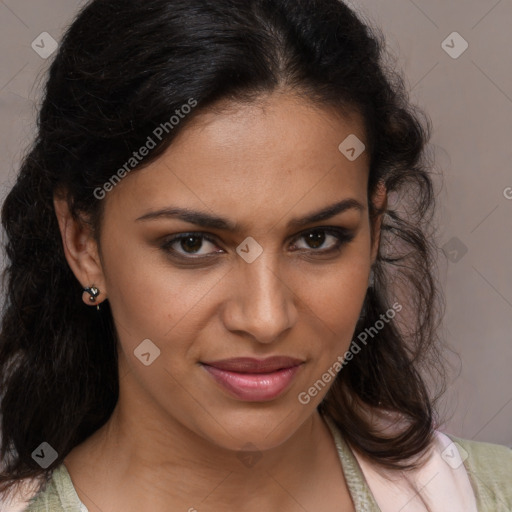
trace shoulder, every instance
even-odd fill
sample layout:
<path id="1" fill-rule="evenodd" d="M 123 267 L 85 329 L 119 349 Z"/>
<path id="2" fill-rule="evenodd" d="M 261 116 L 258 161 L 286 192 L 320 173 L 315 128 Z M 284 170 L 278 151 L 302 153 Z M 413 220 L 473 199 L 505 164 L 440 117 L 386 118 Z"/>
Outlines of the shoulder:
<path id="1" fill-rule="evenodd" d="M 505 511 L 512 511 L 512 449 L 502 445 L 465 439 L 449 434 L 445 434 L 455 444 L 469 476 L 478 502 L 482 510 Z"/>
<path id="2" fill-rule="evenodd" d="M 26 510 L 31 498 L 38 493 L 42 486 L 41 479 L 24 479 L 17 482 L 7 491 L 0 493 L 0 512 L 22 512 Z"/>
<path id="3" fill-rule="evenodd" d="M 68 472 L 64 464 L 60 464 L 53 472 L 51 478 L 47 483 L 36 495 L 32 497 L 27 507 L 23 512 L 46 512 L 50 510 L 53 512 L 87 512 L 87 509 L 81 504 L 75 490 Z"/>
<path id="4" fill-rule="evenodd" d="M 43 485 L 39 491 L 28 501 L 27 506 L 23 511 L 26 512 L 41 512 L 49 510 L 58 512 L 63 511 L 55 483 L 55 470 L 52 475 L 51 479 Z"/>

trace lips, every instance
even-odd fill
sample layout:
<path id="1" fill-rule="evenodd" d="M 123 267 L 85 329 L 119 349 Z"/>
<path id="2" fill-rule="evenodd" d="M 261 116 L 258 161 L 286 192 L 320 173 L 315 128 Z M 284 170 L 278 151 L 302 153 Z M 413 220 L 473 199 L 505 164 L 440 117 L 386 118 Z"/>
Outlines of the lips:
<path id="1" fill-rule="evenodd" d="M 264 359 L 248 358 L 234 358 L 202 363 L 203 367 L 224 390 L 231 396 L 246 401 L 268 401 L 276 398 L 287 389 L 304 362 L 300 359 L 284 356 L 275 356 Z"/>
<path id="2" fill-rule="evenodd" d="M 259 359 L 246 357 L 229 359 L 202 363 L 209 366 L 228 371 L 242 373 L 270 373 L 279 370 L 296 366 L 302 363 L 303 361 L 299 359 L 283 356 L 274 356 L 264 359 Z"/>

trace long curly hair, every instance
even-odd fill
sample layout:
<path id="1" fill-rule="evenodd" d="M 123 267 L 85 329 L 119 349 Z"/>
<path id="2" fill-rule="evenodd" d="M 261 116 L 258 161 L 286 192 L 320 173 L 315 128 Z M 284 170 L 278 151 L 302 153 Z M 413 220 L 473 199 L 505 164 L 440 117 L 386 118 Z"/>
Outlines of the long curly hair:
<path id="1" fill-rule="evenodd" d="M 1 435 L 0 493 L 23 479 L 36 477 L 45 482 L 70 451 L 107 422 L 118 400 L 117 335 L 107 299 L 99 312 L 82 304 L 82 288 L 67 264 L 52 198 L 58 190 L 65 194 L 74 219 L 88 218 L 99 244 L 103 202 L 96 193 L 162 123 L 193 98 L 198 106 L 175 126 L 169 128 L 137 169 L 157 159 L 194 117 L 220 100 L 251 102 L 281 87 L 343 114 L 358 112 L 364 121 L 366 150 L 370 157 L 369 198 L 381 182 L 396 201 L 380 212 L 371 206 L 370 218 L 382 213 L 381 239 L 374 275 L 355 334 L 375 327 L 381 316 L 398 299 L 405 311 L 386 323 L 372 340 L 337 376 L 319 409 L 331 417 L 353 448 L 389 468 L 414 468 L 413 457 L 427 453 L 436 423 L 435 400 L 427 375 L 434 371 L 433 383 L 442 382 L 443 368 L 437 332 L 443 302 L 435 276 L 435 235 L 431 224 L 435 198 L 432 161 L 427 146 L 431 129 L 430 118 L 410 102 L 402 74 L 386 49 L 384 34 L 338 0 L 94 0 L 84 7 L 67 30 L 51 64 L 38 117 L 37 134 L 22 163 L 17 180 L 2 206 L 2 223 L 6 233 L 7 264 L 3 276 L 5 296 L 0 337 Z M 367 411 L 393 411 L 405 420 L 398 432 L 387 434 L 376 429 Z M 31 455 L 44 440 L 56 450 L 58 457 L 48 468 L 42 468 Z"/>

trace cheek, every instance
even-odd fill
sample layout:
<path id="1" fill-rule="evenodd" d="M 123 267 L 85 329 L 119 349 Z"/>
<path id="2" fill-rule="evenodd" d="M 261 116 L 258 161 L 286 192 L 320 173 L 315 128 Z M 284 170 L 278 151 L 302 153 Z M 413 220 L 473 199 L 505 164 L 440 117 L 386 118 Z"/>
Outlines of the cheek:
<path id="1" fill-rule="evenodd" d="M 355 327 L 360 314 L 368 286 L 368 276 L 371 263 L 368 242 L 364 239 L 351 245 L 336 262 L 331 265 L 322 266 L 302 272 L 295 279 L 296 283 L 300 283 L 300 297 L 307 305 L 330 329 L 332 333 L 344 333 L 351 327 Z"/>
<path id="2" fill-rule="evenodd" d="M 104 257 L 109 301 L 122 346 L 126 352 L 130 352 L 143 340 L 147 338 L 153 340 L 162 351 L 168 350 L 169 340 L 173 339 L 172 350 L 179 350 L 180 343 L 185 344 L 187 336 L 182 333 L 184 326 L 200 325 L 199 319 L 194 320 L 207 302 L 209 289 L 214 287 L 220 276 L 212 274 L 173 268 L 171 263 L 167 263 L 158 249 L 151 249 L 135 244 L 129 247 L 112 238 Z M 194 332 L 187 332 L 192 337 Z"/>

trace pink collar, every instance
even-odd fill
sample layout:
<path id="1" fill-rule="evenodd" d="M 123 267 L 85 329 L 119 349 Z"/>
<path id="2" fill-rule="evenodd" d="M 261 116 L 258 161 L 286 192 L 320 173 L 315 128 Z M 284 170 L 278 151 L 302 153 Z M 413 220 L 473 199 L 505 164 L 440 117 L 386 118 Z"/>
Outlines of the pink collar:
<path id="1" fill-rule="evenodd" d="M 367 485 L 381 512 L 478 512 L 475 495 L 467 472 L 463 462 L 468 455 L 464 448 L 439 431 L 435 429 L 432 448 L 421 466 L 415 470 L 390 470 L 376 464 L 366 456 L 359 453 L 345 442 L 339 443 L 347 447 L 358 463 Z M 375 429 L 385 434 L 390 434 L 401 430 L 406 422 L 400 414 L 384 410 L 368 411 L 370 421 Z M 335 437 L 343 437 L 331 417 L 323 416 Z"/>
<path id="2" fill-rule="evenodd" d="M 452 512 L 478 512 L 474 493 L 466 470 L 463 461 L 466 455 L 463 448 L 453 442 L 445 435 L 436 430 L 434 444 L 429 458 L 421 468 L 411 471 L 400 471 L 384 470 L 379 468 L 353 451 L 354 455 L 360 466 L 369 487 L 378 505 L 382 512 L 444 512 L 448 510 Z"/>

